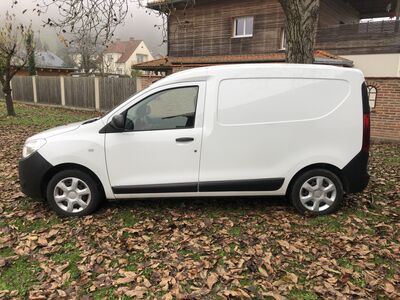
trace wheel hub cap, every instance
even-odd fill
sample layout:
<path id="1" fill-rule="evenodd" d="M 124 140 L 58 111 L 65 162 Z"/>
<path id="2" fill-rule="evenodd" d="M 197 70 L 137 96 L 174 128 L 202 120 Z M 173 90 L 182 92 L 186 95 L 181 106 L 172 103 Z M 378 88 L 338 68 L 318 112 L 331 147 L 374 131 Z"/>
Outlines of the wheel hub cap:
<path id="1" fill-rule="evenodd" d="M 318 190 L 314 192 L 314 197 L 317 198 L 321 198 L 323 194 L 324 193 L 320 190 Z"/>
<path id="2" fill-rule="evenodd" d="M 316 212 L 320 212 L 325 210 L 332 206 L 336 198 L 337 193 L 337 189 L 335 185 L 332 180 L 324 176 L 315 176 L 305 181 L 301 187 L 299 194 L 300 200 L 303 206 L 308 210 Z"/>
<path id="3" fill-rule="evenodd" d="M 69 192 L 67 197 L 71 199 L 76 199 L 77 197 L 77 193 L 72 191 L 73 192 Z"/>
<path id="4" fill-rule="evenodd" d="M 91 192 L 87 184 L 82 180 L 78 178 L 73 177 L 69 177 L 61 180 L 57 183 L 54 189 L 54 199 L 58 207 L 67 212 L 73 213 L 77 213 L 87 208 L 91 200 Z"/>

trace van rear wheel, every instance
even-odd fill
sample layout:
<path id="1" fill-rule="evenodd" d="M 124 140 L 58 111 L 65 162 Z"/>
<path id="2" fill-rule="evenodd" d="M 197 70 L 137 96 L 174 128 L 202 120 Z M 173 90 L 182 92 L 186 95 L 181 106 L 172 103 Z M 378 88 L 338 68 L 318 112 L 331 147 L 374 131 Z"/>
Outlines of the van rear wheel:
<path id="1" fill-rule="evenodd" d="M 323 169 L 313 169 L 305 172 L 295 179 L 289 195 L 293 205 L 301 214 L 324 215 L 332 213 L 338 210 L 343 201 L 343 186 L 339 178 L 333 172 Z"/>
<path id="2" fill-rule="evenodd" d="M 80 170 L 73 169 L 69 170 L 63 170 L 54 175 L 47 185 L 47 193 L 46 193 L 48 202 L 52 209 L 60 216 L 82 216 L 87 215 L 95 211 L 101 203 L 102 195 L 101 191 L 96 181 L 89 175 Z"/>

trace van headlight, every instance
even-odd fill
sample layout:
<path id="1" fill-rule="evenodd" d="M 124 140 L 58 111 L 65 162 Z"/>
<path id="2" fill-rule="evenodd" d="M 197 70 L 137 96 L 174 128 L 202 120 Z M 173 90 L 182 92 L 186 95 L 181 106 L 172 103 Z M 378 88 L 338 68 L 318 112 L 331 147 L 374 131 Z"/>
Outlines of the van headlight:
<path id="1" fill-rule="evenodd" d="M 44 139 L 37 139 L 33 140 L 30 140 L 26 141 L 23 148 L 23 152 L 22 155 L 24 159 L 40 149 L 41 148 L 46 144 L 46 140 Z"/>

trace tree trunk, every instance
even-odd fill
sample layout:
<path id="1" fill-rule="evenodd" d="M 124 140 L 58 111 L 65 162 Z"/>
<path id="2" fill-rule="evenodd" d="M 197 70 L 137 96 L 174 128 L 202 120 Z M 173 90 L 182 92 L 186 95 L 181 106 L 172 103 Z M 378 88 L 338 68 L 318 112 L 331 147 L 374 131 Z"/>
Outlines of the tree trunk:
<path id="1" fill-rule="evenodd" d="M 10 116 L 16 116 L 15 110 L 14 108 L 12 96 L 11 91 L 10 81 L 9 80 L 5 80 L 3 87 L 3 92 L 5 95 L 6 104 L 7 110 L 7 115 Z"/>
<path id="2" fill-rule="evenodd" d="M 314 51 L 315 37 L 318 19 L 319 5 L 319 0 L 279 0 L 284 12 L 286 20 L 285 34 L 287 47 L 286 52 L 286 58 L 288 63 L 299 63 L 312 64 L 314 61 Z"/>

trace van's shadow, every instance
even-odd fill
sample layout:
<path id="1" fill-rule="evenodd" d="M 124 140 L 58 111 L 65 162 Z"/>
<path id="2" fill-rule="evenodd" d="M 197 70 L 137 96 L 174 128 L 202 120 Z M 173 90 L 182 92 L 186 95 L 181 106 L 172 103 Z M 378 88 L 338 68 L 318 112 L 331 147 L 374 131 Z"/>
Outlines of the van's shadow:
<path id="1" fill-rule="evenodd" d="M 143 209 L 160 210 L 164 209 L 168 210 L 172 209 L 177 210 L 185 210 L 185 212 L 204 211 L 211 211 L 215 210 L 222 211 L 236 211 L 240 210 L 257 211 L 271 210 L 278 209 L 278 210 L 287 209 L 291 207 L 288 199 L 284 197 L 270 196 L 238 196 L 234 197 L 187 197 L 165 198 L 132 199 L 120 200 L 110 200 L 104 203 L 101 210 L 111 208 Z"/>

